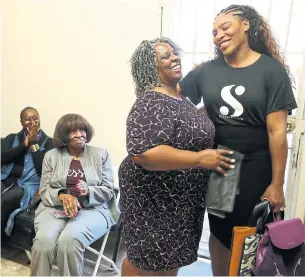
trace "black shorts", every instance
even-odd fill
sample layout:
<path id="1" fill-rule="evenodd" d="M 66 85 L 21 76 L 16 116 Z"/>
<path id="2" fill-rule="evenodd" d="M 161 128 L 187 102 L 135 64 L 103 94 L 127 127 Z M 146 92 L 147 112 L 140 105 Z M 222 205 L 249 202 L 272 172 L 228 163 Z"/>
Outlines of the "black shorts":
<path id="1" fill-rule="evenodd" d="M 236 198 L 234 209 L 232 213 L 226 214 L 226 218 L 222 219 L 216 216 L 209 214 L 210 231 L 226 248 L 230 249 L 231 247 L 232 234 L 234 226 L 247 226 L 252 212 L 256 204 L 260 202 L 260 199 L 267 187 L 271 184 L 272 178 L 272 167 L 270 154 L 269 150 L 265 150 L 254 153 L 245 155 L 241 169 L 240 184 L 240 193 Z"/>

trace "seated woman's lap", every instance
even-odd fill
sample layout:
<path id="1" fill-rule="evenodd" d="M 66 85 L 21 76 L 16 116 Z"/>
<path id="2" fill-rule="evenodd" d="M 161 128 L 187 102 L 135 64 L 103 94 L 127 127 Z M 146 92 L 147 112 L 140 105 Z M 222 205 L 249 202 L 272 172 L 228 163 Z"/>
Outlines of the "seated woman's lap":
<path id="1" fill-rule="evenodd" d="M 35 217 L 35 227 L 36 235 L 34 239 L 35 244 L 35 240 L 39 240 L 47 244 L 54 244 L 54 248 L 57 239 L 59 243 L 65 241 L 69 241 L 76 239 L 81 243 L 83 247 L 87 247 L 106 233 L 108 229 L 107 222 L 104 216 L 99 212 L 95 210 L 86 210 L 84 209 L 80 211 L 76 218 L 72 219 L 58 219 L 52 214 L 55 209 L 53 208 L 47 208 Z"/>

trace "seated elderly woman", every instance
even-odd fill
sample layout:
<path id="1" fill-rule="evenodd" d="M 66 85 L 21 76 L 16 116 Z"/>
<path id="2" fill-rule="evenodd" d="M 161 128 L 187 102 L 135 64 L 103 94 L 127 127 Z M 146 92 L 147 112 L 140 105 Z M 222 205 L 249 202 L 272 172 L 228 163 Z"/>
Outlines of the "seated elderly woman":
<path id="1" fill-rule="evenodd" d="M 33 276 L 50 276 L 53 263 L 55 261 L 59 269 L 60 276 L 81 276 L 83 269 L 83 255 L 86 247 L 105 234 L 110 227 L 115 224 L 116 216 L 116 207 L 110 159 L 107 150 L 87 145 L 93 136 L 93 129 L 86 119 L 76 114 L 67 114 L 58 121 L 54 135 L 54 142 L 57 147 L 46 154 L 43 163 L 40 187 L 40 193 L 42 201 L 36 211 L 35 218 L 35 226 L 36 236 L 33 240 L 31 274 Z"/>

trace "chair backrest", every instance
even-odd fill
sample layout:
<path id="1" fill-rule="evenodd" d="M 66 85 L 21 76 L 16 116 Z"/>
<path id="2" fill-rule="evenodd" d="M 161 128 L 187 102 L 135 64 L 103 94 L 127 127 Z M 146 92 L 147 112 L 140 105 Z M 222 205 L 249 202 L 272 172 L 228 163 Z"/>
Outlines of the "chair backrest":
<path id="1" fill-rule="evenodd" d="M 119 183 L 118 174 L 119 166 L 115 165 L 112 165 L 112 170 L 114 181 L 114 185 L 115 189 L 119 189 Z"/>
<path id="2" fill-rule="evenodd" d="M 114 181 L 114 188 L 117 200 L 117 204 L 119 202 L 120 194 L 119 185 L 119 181 L 118 174 L 119 166 L 115 165 L 112 165 L 112 170 Z"/>

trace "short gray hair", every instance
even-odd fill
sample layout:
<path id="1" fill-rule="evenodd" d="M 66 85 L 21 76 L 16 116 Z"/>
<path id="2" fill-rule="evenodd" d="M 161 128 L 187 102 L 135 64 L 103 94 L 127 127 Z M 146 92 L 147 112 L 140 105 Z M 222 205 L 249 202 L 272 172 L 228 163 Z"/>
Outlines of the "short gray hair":
<path id="1" fill-rule="evenodd" d="M 161 38 L 156 38 L 152 40 L 146 40 L 142 41 L 140 45 L 136 49 L 132 56 L 131 61 L 130 59 L 131 65 L 131 71 L 136 88 L 136 94 L 137 96 L 141 93 L 148 90 L 152 90 L 155 86 L 160 86 L 160 79 L 157 70 L 157 56 L 154 47 L 157 43 L 161 42 L 168 43 L 172 47 L 180 58 L 182 54 L 182 51 L 178 45 L 168 38 L 160 37 Z"/>

